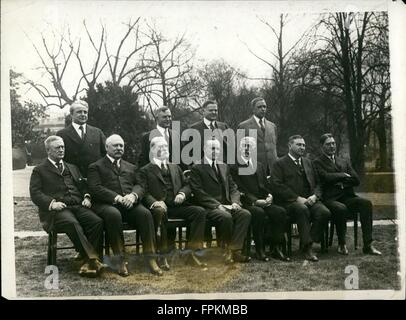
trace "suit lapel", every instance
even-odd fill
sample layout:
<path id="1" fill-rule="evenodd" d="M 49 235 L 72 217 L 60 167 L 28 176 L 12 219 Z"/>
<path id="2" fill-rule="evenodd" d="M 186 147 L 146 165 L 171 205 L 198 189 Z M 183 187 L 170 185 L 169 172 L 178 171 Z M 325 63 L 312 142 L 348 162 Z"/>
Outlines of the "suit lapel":
<path id="1" fill-rule="evenodd" d="M 213 170 L 210 165 L 205 163 L 204 165 L 203 163 L 203 167 L 205 171 L 206 170 L 211 178 L 217 182 L 219 182 L 217 178 L 217 176 L 213 171 Z"/>
<path id="2" fill-rule="evenodd" d="M 161 170 L 158 166 L 158 165 L 151 163 L 151 169 L 153 173 L 154 171 L 154 173 L 163 184 L 165 184 L 165 181 L 162 175 Z"/>
<path id="3" fill-rule="evenodd" d="M 60 176 L 61 176 L 61 174 L 57 168 L 47 159 L 46 160 L 46 164 L 51 172 L 52 172 Z M 66 161 L 65 164 L 66 166 Z"/>
<path id="4" fill-rule="evenodd" d="M 107 156 L 105 156 L 104 160 L 106 167 L 110 168 L 117 176 L 119 174 L 117 170 L 113 164 Z M 121 165 L 123 165 L 122 160 L 121 161 Z"/>
<path id="5" fill-rule="evenodd" d="M 250 126 L 255 128 L 257 131 L 257 137 L 261 140 L 265 139 L 264 138 L 264 133 L 259 125 L 255 119 L 253 115 L 251 118 L 251 124 Z"/>
<path id="6" fill-rule="evenodd" d="M 72 176 L 73 180 L 77 182 L 79 181 L 79 177 L 78 172 L 76 168 L 77 167 L 72 166 L 72 165 L 65 162 L 64 163 L 66 167 L 67 167 L 69 171 Z"/>
<path id="7" fill-rule="evenodd" d="M 310 180 L 310 178 L 312 175 L 313 174 L 308 161 L 306 161 L 308 160 L 302 157 L 302 162 L 306 176 L 307 181 L 309 182 L 310 186 L 312 186 L 312 184 Z"/>
<path id="8" fill-rule="evenodd" d="M 170 174 L 173 188 L 174 188 L 174 193 L 176 194 L 178 189 L 177 176 L 177 172 L 175 165 L 169 164 L 168 165 L 167 163 Z"/>
<path id="9" fill-rule="evenodd" d="M 80 145 L 83 143 L 82 139 L 80 138 L 78 134 L 74 128 L 72 124 L 66 129 L 68 129 L 67 132 L 68 136 L 76 143 Z"/>

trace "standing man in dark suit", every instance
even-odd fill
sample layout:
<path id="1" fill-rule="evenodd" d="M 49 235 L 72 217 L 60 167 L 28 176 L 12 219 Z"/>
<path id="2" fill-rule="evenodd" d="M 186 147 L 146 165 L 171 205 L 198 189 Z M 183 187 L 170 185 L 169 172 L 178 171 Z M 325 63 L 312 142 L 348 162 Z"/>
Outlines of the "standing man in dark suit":
<path id="1" fill-rule="evenodd" d="M 360 197 L 355 194 L 353 187 L 359 185 L 360 181 L 358 175 L 352 167 L 349 159 L 340 158 L 335 155 L 336 151 L 336 144 L 332 134 L 328 133 L 322 135 L 320 139 L 322 154 L 314 162 L 322 183 L 323 201 L 332 213 L 336 229 L 339 244 L 338 251 L 340 254 L 347 255 L 348 251 L 346 244 L 346 224 L 347 218 L 359 212 L 363 236 L 363 251 L 365 254 L 378 255 L 382 254 L 372 246 L 372 203 L 368 200 Z"/>
<path id="2" fill-rule="evenodd" d="M 331 214 L 329 210 L 319 201 L 321 197 L 321 189 L 318 180 L 317 174 L 310 160 L 303 157 L 305 150 L 305 140 L 299 135 L 294 135 L 289 138 L 289 153 L 276 161 L 272 169 L 271 182 L 271 187 L 274 192 L 275 202 L 280 205 L 284 206 L 287 211 L 289 216 L 295 220 L 298 226 L 300 240 L 305 259 L 311 261 L 318 261 L 312 250 L 312 243 L 321 241 L 323 229 Z"/>
<path id="3" fill-rule="evenodd" d="M 150 148 L 150 144 L 151 140 L 155 137 L 164 137 L 167 142 L 169 149 L 169 161 L 172 162 L 176 160 L 182 166 L 180 159 L 180 137 L 179 132 L 175 132 L 171 130 L 172 120 L 172 115 L 170 110 L 167 106 L 163 106 L 156 111 L 157 116 L 155 121 L 157 122 L 156 127 L 150 131 L 143 134 L 141 140 L 141 152 L 138 163 L 140 168 L 144 166 L 149 163 L 151 159 Z"/>
<path id="4" fill-rule="evenodd" d="M 241 139 L 239 146 L 239 156 L 236 164 L 231 167 L 232 176 L 242 194 L 241 198 L 244 208 L 251 212 L 253 235 L 255 244 L 257 259 L 265 261 L 269 261 L 269 259 L 265 254 L 264 236 L 266 224 L 266 217 L 268 217 L 268 223 L 270 227 L 271 239 L 271 245 L 273 248 L 272 257 L 285 261 L 291 260 L 283 254 L 280 247 L 284 240 L 284 235 L 288 221 L 286 210 L 282 207 L 273 204 L 273 196 L 267 178 L 265 166 L 260 162 L 256 161 L 255 155 L 256 149 L 256 143 L 254 137 L 245 137 Z"/>
<path id="5" fill-rule="evenodd" d="M 161 253 L 166 253 L 167 247 L 165 236 L 165 221 L 169 218 L 179 218 L 187 220 L 190 230 L 190 237 L 188 240 L 188 248 L 192 251 L 189 258 L 190 263 L 196 266 L 204 268 L 206 265 L 200 262 L 193 252 L 202 248 L 205 227 L 206 213 L 205 209 L 198 206 L 187 204 L 187 199 L 191 197 L 191 188 L 185 181 L 181 168 L 177 165 L 169 162 L 168 144 L 164 137 L 156 137 L 152 139 L 150 149 L 151 149 L 152 161 L 141 169 L 138 174 L 138 180 L 144 189 L 145 193 L 143 201 L 146 207 L 150 209 L 154 217 L 159 217 L 161 221 L 156 221 L 155 226 L 162 226 L 161 237 L 157 236 L 157 239 Z M 165 258 L 163 261 L 163 269 L 169 270 L 169 266 Z M 159 242 L 158 238 L 161 238 Z"/>
<path id="6" fill-rule="evenodd" d="M 48 232 L 53 231 L 66 233 L 76 248 L 86 260 L 85 264 L 80 268 L 79 274 L 85 276 L 97 276 L 103 267 L 99 259 L 102 255 L 103 231 L 103 221 L 93 212 L 89 209 L 92 205 L 90 195 L 85 193 L 84 185 L 82 183 L 82 177 L 77 167 L 62 160 L 64 157 L 64 141 L 58 136 L 49 136 L 45 141 L 45 147 L 48 157 L 44 162 L 34 168 L 31 176 L 30 185 L 30 195 L 32 200 L 39 208 L 39 217 L 45 231 Z"/>
<path id="7" fill-rule="evenodd" d="M 88 184 L 90 192 L 95 202 L 94 207 L 95 212 L 104 220 L 106 230 L 114 255 L 118 256 L 119 262 L 119 274 L 122 276 L 129 276 L 127 265 L 124 259 L 124 241 L 122 225 L 123 220 L 136 227 L 138 232 L 140 232 L 143 245 L 143 253 L 148 256 L 147 261 L 152 273 L 159 275 L 163 272 L 158 266 L 154 257 L 155 251 L 155 239 L 153 218 L 150 211 L 145 208 L 140 202 L 144 192 L 141 186 L 137 184 L 135 172 L 136 169 L 134 165 L 122 159 L 124 151 L 124 140 L 118 135 L 114 134 L 106 139 L 106 145 L 107 155 L 89 166 Z"/>
<path id="8" fill-rule="evenodd" d="M 220 152 L 220 159 L 224 159 L 226 163 L 227 157 L 227 139 L 222 132 L 228 129 L 227 124 L 223 122 L 217 121 L 218 113 L 218 106 L 216 101 L 212 100 L 207 100 L 202 106 L 204 114 L 203 120 L 195 123 L 190 126 L 190 129 L 194 129 L 198 131 L 200 135 L 200 145 L 195 145 L 193 149 L 197 149 L 200 147 L 200 157 L 194 154 L 191 156 L 198 161 L 203 158 L 204 151 L 203 150 L 205 141 L 211 139 L 215 139 L 222 142 Z M 192 143 L 197 143 L 193 140 L 190 140 L 189 143 L 192 141 Z"/>
<path id="9" fill-rule="evenodd" d="M 277 144 L 276 125 L 265 118 L 267 107 L 265 100 L 261 97 L 257 97 L 251 101 L 251 106 L 253 113 L 252 117 L 244 121 L 239 124 L 237 129 L 244 129 L 246 137 L 250 135 L 249 130 L 251 129 L 255 129 L 257 134 L 257 160 L 267 167 L 267 172 L 271 172 L 270 171 L 273 165 L 277 159 L 276 142 Z"/>
<path id="10" fill-rule="evenodd" d="M 190 181 L 193 193 L 197 203 L 201 206 L 207 209 L 207 217 L 210 222 L 215 225 L 218 239 L 225 243 L 228 248 L 226 254 L 225 259 L 226 265 L 235 262 L 249 262 L 251 257 L 245 256 L 241 253 L 251 219 L 251 215 L 248 210 L 241 208 L 240 194 L 231 176 L 229 168 L 227 165 L 218 161 L 220 153 L 220 142 L 217 140 L 206 140 L 204 147 L 204 157 L 201 163 L 194 165 L 191 170 Z"/>
<path id="11" fill-rule="evenodd" d="M 67 127 L 57 132 L 57 135 L 63 138 L 66 147 L 65 160 L 70 163 L 75 164 L 86 179 L 87 176 L 88 166 L 102 157 L 106 154 L 105 147 L 105 136 L 100 129 L 87 124 L 88 116 L 88 104 L 82 100 L 76 100 L 70 107 L 70 112 L 72 119 L 72 123 Z"/>

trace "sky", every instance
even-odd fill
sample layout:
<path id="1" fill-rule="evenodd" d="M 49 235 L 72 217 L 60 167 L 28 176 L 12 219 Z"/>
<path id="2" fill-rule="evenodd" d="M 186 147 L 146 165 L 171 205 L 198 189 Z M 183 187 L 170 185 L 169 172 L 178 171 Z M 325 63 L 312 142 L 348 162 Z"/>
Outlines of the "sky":
<path id="1" fill-rule="evenodd" d="M 221 1 L 95 1 L 40 1 L 4 0 L 2 4 L 2 36 L 5 35 L 6 51 L 2 54 L 7 64 L 30 79 L 38 81 L 43 75 L 36 69 L 40 64 L 31 42 L 38 45 L 41 41 L 40 34 L 43 33 L 48 43 L 52 44 L 52 30 L 62 30 L 64 26 L 69 25 L 72 36 L 85 35 L 82 23 L 84 18 L 92 34 L 100 33 L 100 21 L 107 26 L 109 45 L 116 47 L 125 28 L 122 24 L 140 17 L 145 21 L 154 22 L 166 37 L 172 39 L 186 32 L 186 37 L 195 49 L 197 64 L 217 59 L 222 59 L 254 78 L 270 77 L 271 72 L 270 68 L 251 54 L 246 46 L 262 57 L 272 61 L 272 57 L 266 50 L 275 52 L 276 40 L 269 28 L 258 19 L 264 19 L 277 29 L 280 12 L 289 12 L 289 22 L 285 28 L 284 43 L 285 48 L 290 48 L 305 31 L 316 22 L 320 13 L 336 10 L 358 10 L 348 1 L 335 2 L 329 1 Z M 80 75 L 79 70 L 67 70 L 65 85 L 72 94 Z M 376 10 L 385 8 L 384 1 L 369 1 L 364 3 L 369 9 Z M 40 101 L 35 93 L 23 91 L 22 97 Z M 92 54 L 89 46 L 82 48 L 83 55 L 91 60 Z"/>

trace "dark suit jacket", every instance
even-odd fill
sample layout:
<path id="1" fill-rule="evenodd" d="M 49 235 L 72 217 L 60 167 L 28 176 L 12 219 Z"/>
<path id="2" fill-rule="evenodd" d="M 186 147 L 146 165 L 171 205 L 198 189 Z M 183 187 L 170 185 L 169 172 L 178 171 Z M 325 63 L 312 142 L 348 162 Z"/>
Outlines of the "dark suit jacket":
<path id="1" fill-rule="evenodd" d="M 237 129 L 245 129 L 245 135 L 249 137 L 249 129 L 257 129 L 257 157 L 258 161 L 268 166 L 269 170 L 271 170 L 273 165 L 278 158 L 276 148 L 277 139 L 276 132 L 276 125 L 273 123 L 265 119 L 264 124 L 265 129 L 265 133 L 263 132 L 253 116 L 245 121 L 244 121 L 239 124 Z"/>
<path id="2" fill-rule="evenodd" d="M 132 164 L 121 159 L 119 172 L 115 169 L 111 161 L 105 156 L 89 166 L 88 175 L 88 182 L 89 190 L 93 200 L 97 203 L 102 204 L 113 204 L 115 197 L 118 195 L 124 196 L 133 192 L 137 194 L 140 201 L 144 193 L 142 187 L 137 183 L 135 170 L 137 168 Z"/>
<path id="3" fill-rule="evenodd" d="M 229 167 L 225 164 L 219 162 L 218 166 L 220 171 L 222 182 L 225 188 L 225 195 L 228 203 L 221 203 L 221 186 L 216 175 L 211 167 L 208 163 L 203 162 L 203 163 L 196 164 L 192 167 L 190 177 L 190 183 L 194 197 L 198 204 L 209 209 L 215 209 L 221 204 L 226 204 L 237 203 L 241 205 L 240 198 L 240 193 L 237 188 L 237 186 L 232 179 Z"/>
<path id="4" fill-rule="evenodd" d="M 39 207 L 39 213 L 40 221 L 47 232 L 51 230 L 53 226 L 53 218 L 52 220 L 53 213 L 49 209 L 50 204 L 54 198 L 57 201 L 62 201 L 65 190 L 64 178 L 56 167 L 47 159 L 33 169 L 30 181 L 30 195 L 33 202 L 35 204 Z M 71 174 L 76 187 L 83 194 L 87 191 L 79 170 L 76 166 L 68 163 L 64 161 L 64 163 L 69 170 Z"/>
<path id="5" fill-rule="evenodd" d="M 296 201 L 297 197 L 300 196 L 297 186 L 301 184 L 302 176 L 298 167 L 287 154 L 283 157 L 278 159 L 275 163 L 272 169 L 271 180 L 271 187 L 274 192 L 275 202 L 282 204 L 290 203 Z M 302 157 L 302 164 L 309 184 L 311 193 L 315 194 L 319 199 L 322 195 L 318 177 L 312 163 L 309 159 Z"/>
<path id="6" fill-rule="evenodd" d="M 335 163 L 325 155 L 323 154 L 314 161 L 314 165 L 320 178 L 322 188 L 323 198 L 325 200 L 336 200 L 344 196 L 353 196 L 355 195 L 353 187 L 359 185 L 360 181 L 358 175 L 352 167 L 349 159 L 339 158 L 341 157 L 335 157 Z M 349 174 L 352 177 L 346 177 L 345 173 Z"/>
<path id="7" fill-rule="evenodd" d="M 156 201 L 165 201 L 167 196 L 167 191 L 164 179 L 162 175 L 161 170 L 157 165 L 152 163 L 148 163 L 147 165 L 140 169 L 137 175 L 137 179 L 143 188 L 145 193 L 144 196 L 143 201 L 146 207 L 150 208 L 152 204 Z M 168 169 L 170 173 L 174 195 L 176 196 L 179 192 L 183 192 L 187 199 L 191 194 L 191 189 L 189 185 L 185 183 L 185 182 L 182 170 L 179 166 L 174 164 L 168 163 Z"/>
<path id="8" fill-rule="evenodd" d="M 261 199 L 265 199 L 271 192 L 270 184 L 267 179 L 266 171 L 266 167 L 261 163 L 257 161 L 257 169 L 254 174 L 246 175 L 239 175 L 239 168 L 247 167 L 245 166 L 247 165 L 238 163 L 230 167 L 233 179 L 237 185 L 241 195 L 242 202 L 246 205 L 252 205 L 256 200 Z"/>
<path id="9" fill-rule="evenodd" d="M 223 160 L 226 160 L 227 150 L 227 140 L 225 136 L 224 137 L 222 132 L 228 128 L 227 124 L 223 122 L 216 121 L 216 128 L 215 133 L 216 137 L 220 142 L 223 141 Z M 203 150 L 204 142 L 204 130 L 210 130 L 206 125 L 203 120 L 200 121 L 195 123 L 190 126 L 191 129 L 195 129 L 199 132 L 201 141 L 200 142 L 201 156 L 199 160 L 203 158 L 204 156 Z M 190 139 L 189 142 L 190 143 L 194 140 Z"/>
<path id="10" fill-rule="evenodd" d="M 57 132 L 57 135 L 63 138 L 65 146 L 65 160 L 70 163 L 75 164 L 79 169 L 83 176 L 87 177 L 88 166 L 92 163 L 103 157 L 106 153 L 105 144 L 106 137 L 100 129 L 86 124 L 86 135 L 83 141 L 73 127 L 71 123 L 69 126 Z"/>

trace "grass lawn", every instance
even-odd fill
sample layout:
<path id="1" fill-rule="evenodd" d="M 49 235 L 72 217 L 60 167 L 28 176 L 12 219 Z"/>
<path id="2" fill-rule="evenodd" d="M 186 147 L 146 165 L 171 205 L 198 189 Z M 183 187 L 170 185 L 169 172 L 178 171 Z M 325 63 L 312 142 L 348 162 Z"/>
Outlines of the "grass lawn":
<path id="1" fill-rule="evenodd" d="M 352 228 L 348 228 L 349 257 L 336 254 L 336 240 L 328 254 L 319 255 L 320 261 L 316 263 L 304 262 L 297 250 L 298 240 L 294 238 L 293 261 L 288 263 L 271 259 L 271 262 L 261 262 L 254 259 L 249 264 L 237 264 L 233 266 L 225 266 L 221 261 L 221 251 L 214 249 L 207 250 L 201 259 L 209 263 L 209 270 L 204 272 L 184 265 L 185 257 L 184 252 L 178 251 L 170 258 L 171 270 L 165 273 L 163 277 L 152 276 L 147 270 L 141 257 L 129 252 L 129 267 L 131 274 L 128 278 L 121 278 L 111 270 L 106 270 L 100 278 L 92 279 L 82 278 L 76 273 L 81 265 L 73 260 L 75 252 L 71 250 L 58 251 L 59 283 L 59 290 L 48 290 L 44 288 L 46 259 L 46 249 L 47 237 L 37 237 L 15 238 L 16 257 L 16 274 L 17 296 L 25 297 L 90 296 L 160 294 L 234 292 L 268 292 L 344 290 L 344 280 L 349 275 L 344 272 L 346 266 L 351 265 L 357 266 L 359 270 L 359 289 L 385 289 L 400 290 L 400 279 L 397 274 L 399 267 L 396 236 L 397 235 L 396 225 L 374 226 L 375 246 L 384 253 L 382 257 L 369 256 L 363 255 L 361 249 L 353 250 Z M 15 230 L 41 230 L 38 221 L 37 212 L 28 201 L 19 201 L 15 208 Z M 69 244 L 69 240 L 63 235 L 58 238 L 58 245 Z M 105 261 L 112 265 L 107 256 Z"/>

